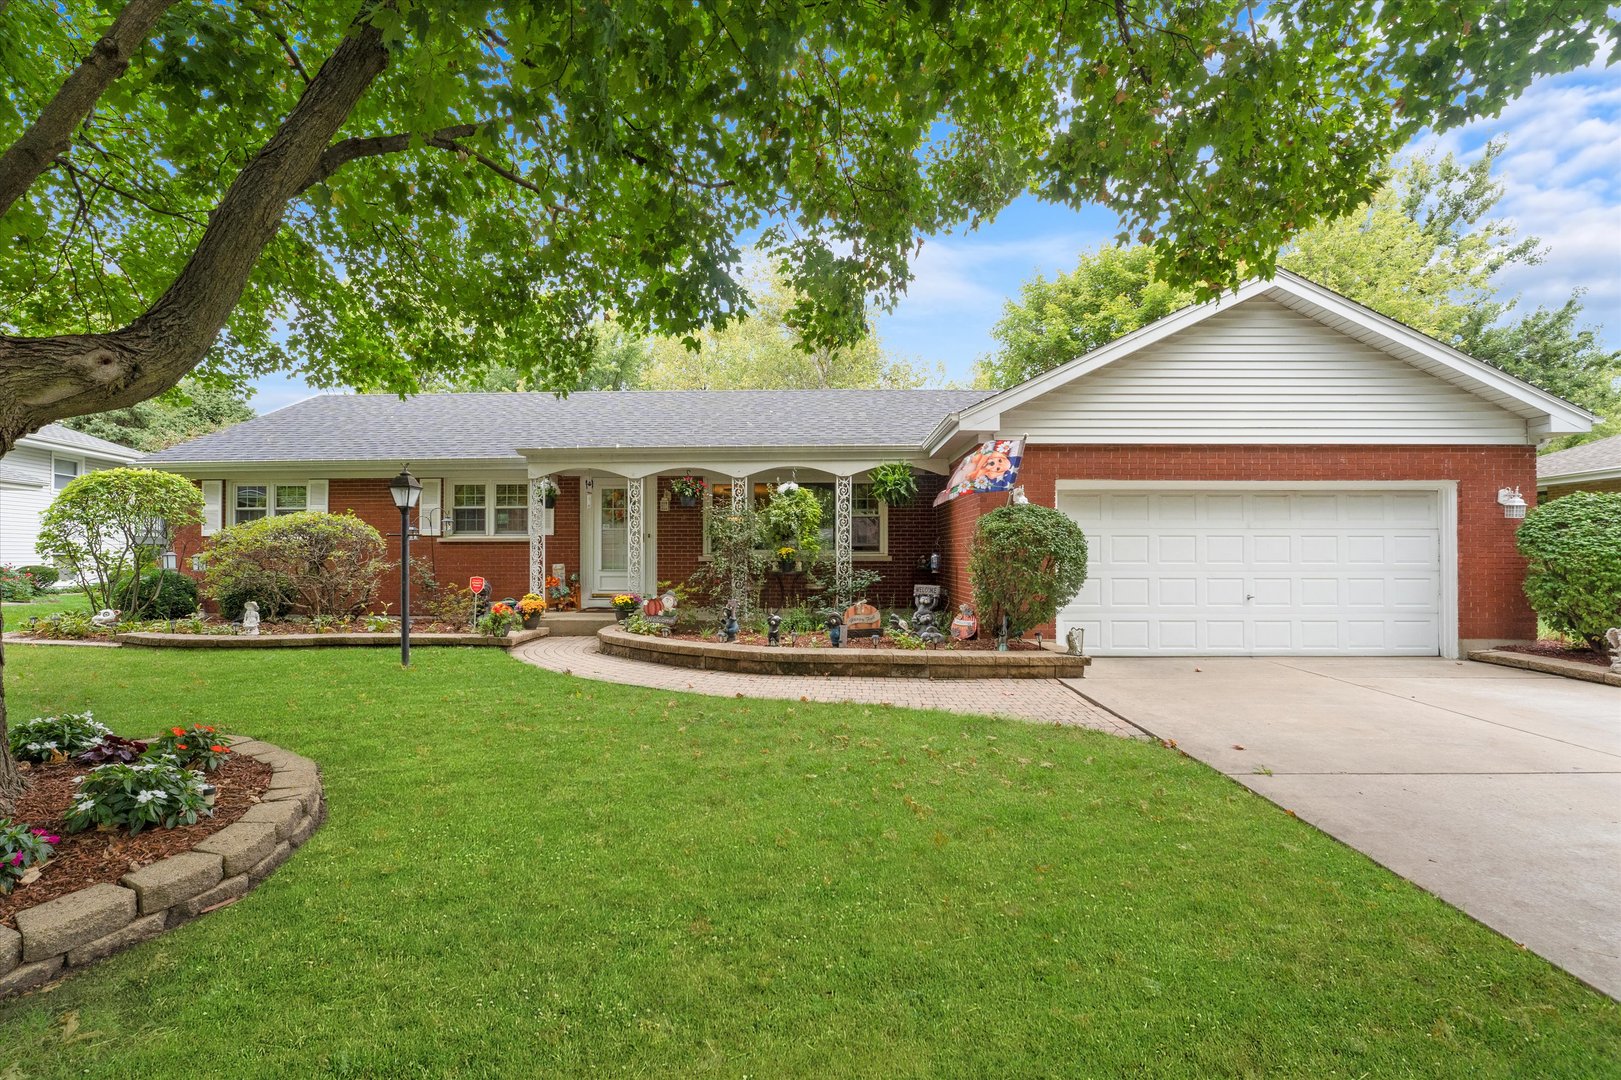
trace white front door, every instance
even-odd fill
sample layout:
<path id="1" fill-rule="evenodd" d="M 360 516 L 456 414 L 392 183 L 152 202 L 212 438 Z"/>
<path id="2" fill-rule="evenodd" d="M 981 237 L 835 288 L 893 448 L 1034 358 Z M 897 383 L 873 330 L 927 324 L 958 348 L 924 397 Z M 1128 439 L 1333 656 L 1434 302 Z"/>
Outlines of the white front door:
<path id="1" fill-rule="evenodd" d="M 1314 654 L 1319 655 L 1437 655 L 1440 651 L 1442 581 L 1439 500 L 1431 491 L 1195 491 L 1116 490 L 1060 494 L 1057 506 L 1081 524 L 1089 540 L 1088 581 L 1074 601 L 1059 613 L 1059 638 L 1072 626 L 1084 627 L 1086 651 L 1102 655 Z"/>
<path id="2" fill-rule="evenodd" d="M 586 600 L 600 603 L 617 593 L 631 591 L 628 573 L 629 535 L 627 488 L 624 481 L 599 481 L 595 483 L 595 504 L 590 512 L 594 530 L 591 572 Z"/>

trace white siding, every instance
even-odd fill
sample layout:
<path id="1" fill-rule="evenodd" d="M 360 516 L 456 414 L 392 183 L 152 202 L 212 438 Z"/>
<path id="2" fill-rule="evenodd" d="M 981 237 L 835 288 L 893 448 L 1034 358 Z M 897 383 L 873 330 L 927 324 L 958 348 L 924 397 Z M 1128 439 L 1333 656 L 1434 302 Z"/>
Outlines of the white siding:
<path id="1" fill-rule="evenodd" d="M 1529 442 L 1526 421 L 1460 388 L 1269 299 L 1254 299 L 1003 413 L 999 429 L 1006 437 L 1027 434 L 1036 442 L 1111 443 L 1331 443 L 1500 444 Z"/>
<path id="2" fill-rule="evenodd" d="M 24 444 L 17 447 L 0 459 L 0 563 L 26 565 L 42 562 L 35 549 L 40 517 L 54 499 L 52 449 Z M 123 463 L 57 449 L 55 456 L 72 458 L 80 462 L 84 472 L 119 466 Z"/>

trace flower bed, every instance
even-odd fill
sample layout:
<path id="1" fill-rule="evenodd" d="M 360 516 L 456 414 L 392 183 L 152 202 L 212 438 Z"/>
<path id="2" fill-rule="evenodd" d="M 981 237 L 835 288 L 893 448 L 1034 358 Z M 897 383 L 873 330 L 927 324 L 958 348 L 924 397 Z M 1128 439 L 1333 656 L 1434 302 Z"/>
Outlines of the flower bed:
<path id="1" fill-rule="evenodd" d="M 344 646 L 396 646 L 399 640 L 398 622 L 378 615 L 347 619 L 290 619 L 261 621 L 258 635 L 243 634 L 240 627 L 215 617 L 127 622 L 112 627 L 92 626 L 86 615 L 63 622 L 58 617 L 25 623 L 22 630 L 5 634 L 5 641 L 30 642 L 88 642 L 159 647 L 202 648 L 258 648 Z M 412 620 L 412 645 L 417 646 L 454 645 L 510 648 L 548 633 L 545 627 L 515 631 L 499 636 L 470 630 L 465 624 Z"/>
<path id="2" fill-rule="evenodd" d="M 89 773 L 89 766 L 65 763 L 30 765 L 31 786 L 19 803 L 17 817 L 57 839 L 50 858 L 36 868 L 40 871 L 0 898 L 0 995 L 30 989 L 239 899 L 265 878 L 312 834 L 326 814 L 318 768 L 312 761 L 262 742 L 233 738 L 225 763 L 203 775 L 218 789 L 212 815 L 175 828 L 148 828 L 134 834 L 123 828 L 67 833 L 83 784 L 73 780 Z"/>
<path id="3" fill-rule="evenodd" d="M 1082 678 L 1091 659 L 1033 647 L 1003 652 L 961 648 L 903 649 L 859 645 L 837 648 L 800 646 L 764 647 L 754 644 L 634 634 L 616 627 L 605 627 L 597 632 L 599 648 L 605 654 L 672 666 L 756 674 L 952 679 L 1004 678 Z"/>

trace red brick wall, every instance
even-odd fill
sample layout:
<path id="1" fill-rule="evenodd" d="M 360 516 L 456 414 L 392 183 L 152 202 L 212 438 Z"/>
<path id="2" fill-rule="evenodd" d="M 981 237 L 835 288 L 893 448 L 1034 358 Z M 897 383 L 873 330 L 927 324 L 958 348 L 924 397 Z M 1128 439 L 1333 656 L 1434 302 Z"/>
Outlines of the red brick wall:
<path id="1" fill-rule="evenodd" d="M 1307 446 L 1039 445 L 1027 447 L 1019 478 L 1031 502 L 1055 506 L 1057 480 L 1098 479 L 1152 481 L 1349 481 L 1454 480 L 1458 482 L 1459 636 L 1464 639 L 1510 639 L 1535 637 L 1535 618 L 1523 594 L 1524 562 L 1513 545 L 1516 523 L 1505 518 L 1495 496 L 1501 487 L 1517 487 L 1534 506 L 1536 484 L 1533 446 Z M 971 593 L 966 573 L 966 544 L 979 514 L 1006 502 L 1005 496 L 966 496 L 947 504 L 938 511 L 942 535 L 948 538 L 947 583 L 955 603 Z"/>

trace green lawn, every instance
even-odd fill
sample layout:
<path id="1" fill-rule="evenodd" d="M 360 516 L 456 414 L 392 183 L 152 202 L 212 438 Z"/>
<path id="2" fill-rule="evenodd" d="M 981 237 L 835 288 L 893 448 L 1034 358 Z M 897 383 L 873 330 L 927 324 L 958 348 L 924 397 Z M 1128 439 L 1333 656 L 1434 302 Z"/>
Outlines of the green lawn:
<path id="1" fill-rule="evenodd" d="M 190 720 L 226 725 L 314 757 L 324 768 L 331 818 L 303 850 L 246 900 L 70 979 L 58 989 L 0 1005 L 0 1077 L 675 1075 L 756 1076 L 1610 1076 L 1621 1057 L 1621 1007 L 1199 764 L 1163 748 L 1086 732 L 900 710 L 703 698 L 585 682 L 528 668 L 496 651 L 421 649 L 407 674 L 385 650 L 206 654 L 16 647 L 5 650 L 13 716 L 86 706 L 127 735 Z"/>
<path id="2" fill-rule="evenodd" d="M 20 630 L 25 619 L 35 616 L 44 616 L 68 610 L 90 610 L 86 594 L 76 590 L 52 593 L 26 603 L 6 603 L 0 606 L 0 614 L 3 618 L 5 631 Z"/>

